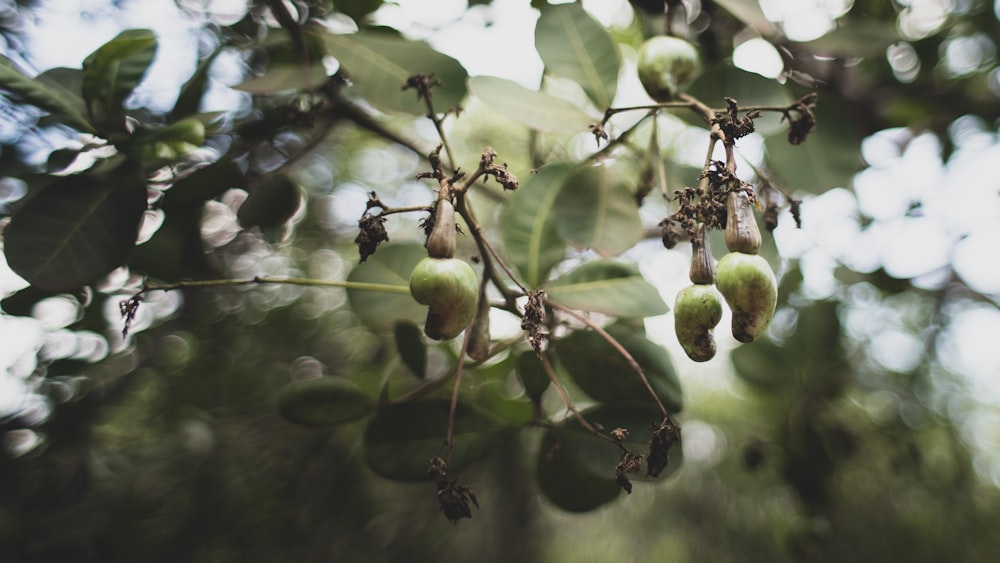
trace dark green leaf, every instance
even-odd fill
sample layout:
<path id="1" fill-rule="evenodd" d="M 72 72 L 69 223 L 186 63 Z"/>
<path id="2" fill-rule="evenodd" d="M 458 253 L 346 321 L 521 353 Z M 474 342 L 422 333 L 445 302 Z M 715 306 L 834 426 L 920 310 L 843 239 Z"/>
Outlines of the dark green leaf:
<path id="1" fill-rule="evenodd" d="M 337 377 L 322 377 L 289 383 L 281 391 L 278 398 L 278 409 L 282 416 L 290 422 L 304 426 L 317 427 L 329 426 L 352 421 L 365 417 L 374 411 L 375 399 L 361 390 L 348 380 Z"/>
<path id="2" fill-rule="evenodd" d="M 553 428 L 548 430 L 543 438 L 536 465 L 538 484 L 541 491 L 549 501 L 559 508 L 571 512 L 585 512 L 595 509 L 616 499 L 622 490 L 612 479 L 614 463 L 608 467 L 606 473 L 595 475 L 586 469 L 571 452 L 567 454 L 563 450 L 564 437 L 570 433 L 561 429 Z M 613 446 L 602 441 L 605 446 L 614 451 Z"/>
<path id="3" fill-rule="evenodd" d="M 7 315 L 22 316 L 31 316 L 34 305 L 47 298 L 60 294 L 60 292 L 50 291 L 40 289 L 34 286 L 29 286 L 5 298 L 0 301 L 0 307 Z"/>
<path id="4" fill-rule="evenodd" d="M 379 407 L 365 434 L 366 455 L 369 466 L 378 474 L 391 479 L 406 480 L 426 480 L 430 457 L 444 453 L 443 445 L 447 430 L 450 401 L 444 398 L 432 398 L 420 401 L 398 404 L 384 404 Z M 460 401 L 457 406 L 455 416 L 452 465 L 450 469 L 456 471 L 485 454 L 505 426 L 493 417 L 470 405 Z"/>
<path id="5" fill-rule="evenodd" d="M 246 186 L 245 176 L 237 164 L 231 160 L 226 159 L 216 162 L 189 175 L 173 184 L 165 193 L 162 200 L 162 209 L 168 213 L 177 210 L 199 207 L 205 202 L 221 195 L 231 188 Z"/>
<path id="6" fill-rule="evenodd" d="M 198 113 L 202 99 L 208 88 L 210 81 L 210 68 L 222 50 L 217 49 L 207 57 L 200 61 L 194 73 L 182 86 L 174 106 L 169 115 L 170 120 L 173 121 L 191 116 Z"/>
<path id="7" fill-rule="evenodd" d="M 202 213 L 202 207 L 177 209 L 166 214 L 163 223 L 150 239 L 136 247 L 129 261 L 130 267 L 155 279 L 170 282 L 179 281 L 183 279 L 202 279 L 213 273 L 205 251 L 200 229 Z"/>
<path id="8" fill-rule="evenodd" d="M 835 187 L 850 187 L 855 173 L 861 170 L 863 166 L 860 150 L 862 134 L 853 127 L 853 121 L 840 106 L 833 103 L 825 103 L 821 100 L 816 109 L 817 126 L 802 145 L 789 145 L 785 135 L 774 135 L 765 139 L 767 154 L 767 166 L 786 190 L 820 193 Z"/>
<path id="9" fill-rule="evenodd" d="M 434 50 L 426 42 L 409 40 L 369 31 L 363 31 L 352 35 L 323 34 L 328 51 L 337 58 L 361 96 L 382 110 L 420 115 L 428 113 L 424 101 L 419 99 L 413 90 L 401 90 L 410 76 L 418 74 L 432 75 L 445 84 L 433 90 L 433 100 L 436 111 L 441 112 L 461 104 L 466 95 L 467 72 L 457 60 Z"/>
<path id="10" fill-rule="evenodd" d="M 751 345 L 739 346 L 730 354 L 736 374 L 742 379 L 754 385 L 764 388 L 773 389 L 798 383 L 799 370 L 788 361 L 786 350 L 776 345 L 773 341 L 761 339 Z"/>
<path id="11" fill-rule="evenodd" d="M 241 226 L 247 229 L 257 226 L 262 227 L 270 227 L 282 225 L 293 216 L 301 201 L 301 196 L 298 186 L 285 175 L 273 175 L 268 177 L 251 191 L 249 196 L 243 203 L 236 214 Z"/>
<path id="12" fill-rule="evenodd" d="M 477 385 L 474 398 L 476 404 L 491 414 L 511 425 L 522 426 L 530 422 L 534 414 L 534 409 L 530 401 L 523 397 L 511 397 L 508 392 L 506 382 L 493 380 Z"/>
<path id="13" fill-rule="evenodd" d="M 617 87 L 620 59 L 616 45 L 605 28 L 585 11 L 579 2 L 545 7 L 537 22 L 535 32 L 535 46 L 548 72 L 573 80 L 580 85 L 597 108 L 602 110 L 611 106 Z"/>
<path id="14" fill-rule="evenodd" d="M 384 0 L 336 0 L 335 5 L 337 10 L 349 16 L 357 22 L 359 26 L 363 23 L 367 16 L 377 10 L 382 4 Z"/>
<path id="15" fill-rule="evenodd" d="M 600 259 L 586 263 L 574 270 L 558 278 L 547 287 L 546 291 L 551 300 L 571 308 L 602 313 L 613 316 L 628 317 L 644 317 L 665 314 L 668 310 L 657 289 L 643 278 L 636 266 L 607 259 Z"/>
<path id="16" fill-rule="evenodd" d="M 82 109 L 82 104 L 73 103 L 80 100 L 79 93 L 72 91 L 52 80 L 45 80 L 41 75 L 36 79 L 29 78 L 17 68 L 15 64 L 7 58 L 0 54 L 0 89 L 12 93 L 16 98 L 50 113 L 55 117 L 68 125 L 87 132 L 94 132 L 94 127 L 89 122 Z"/>
<path id="17" fill-rule="evenodd" d="M 364 323 L 379 327 L 391 327 L 399 320 L 406 320 L 422 325 L 428 309 L 415 301 L 409 293 L 409 278 L 416 264 L 426 256 L 426 250 L 421 244 L 412 243 L 408 244 L 387 244 L 383 246 L 365 262 L 354 268 L 347 281 L 378 284 L 394 287 L 395 291 L 361 289 L 349 288 L 347 294 L 352 309 Z"/>
<path id="18" fill-rule="evenodd" d="M 597 332 L 590 330 L 580 330 L 556 341 L 556 350 L 561 364 L 576 384 L 590 397 L 600 402 L 654 401 L 638 375 L 620 353 Z M 679 412 L 682 407 L 682 395 L 681 388 L 668 353 L 664 348 L 650 341 L 639 331 L 623 325 L 613 325 L 604 329 L 627 350 L 642 368 L 653 390 L 671 413 Z"/>
<path id="19" fill-rule="evenodd" d="M 135 246 L 138 229 L 146 209 L 146 192 L 143 178 L 134 166 L 126 164 L 108 172 L 76 175 L 63 177 L 28 201 L 13 217 L 5 232 L 5 251 L 10 267 L 31 284 L 43 289 L 56 290 L 70 289 L 92 283 L 124 263 Z"/>
<path id="20" fill-rule="evenodd" d="M 124 102 L 144 77 L 155 56 L 157 49 L 157 39 L 152 31 L 144 29 L 126 30 L 88 56 L 83 62 L 82 94 L 92 118 L 99 128 L 106 131 L 121 132 L 125 130 L 125 115 Z"/>
<path id="21" fill-rule="evenodd" d="M 630 248 L 642 238 L 643 230 L 633 192 L 626 179 L 620 177 L 603 165 L 593 166 L 581 166 L 569 175 L 557 197 L 555 207 L 556 224 L 560 236 L 571 245 L 593 249 L 605 256 L 619 254 Z"/>
<path id="22" fill-rule="evenodd" d="M 899 40 L 899 34 L 894 23 L 865 20 L 855 21 L 842 21 L 839 27 L 816 39 L 803 43 L 808 50 L 816 55 L 846 57 L 885 56 L 886 47 Z"/>
<path id="23" fill-rule="evenodd" d="M 598 122 L 599 118 L 591 116 L 569 101 L 536 91 L 529 90 L 510 80 L 488 76 L 477 76 L 469 79 L 469 87 L 474 95 L 503 116 L 515 122 L 539 131 L 559 133 L 578 133 L 587 131 L 589 125 Z"/>
<path id="24" fill-rule="evenodd" d="M 755 30 L 765 37 L 777 34 L 776 28 L 765 15 L 761 9 L 757 0 L 716 0 L 716 3 L 722 7 L 736 18 Z"/>
<path id="25" fill-rule="evenodd" d="M 517 374 L 529 398 L 537 404 L 540 400 L 542 395 L 548 388 L 551 382 L 544 370 L 544 367 L 536 354 L 532 349 L 521 353 L 518 358 L 517 365 Z M 547 353 L 552 364 L 553 355 Z"/>
<path id="26" fill-rule="evenodd" d="M 427 351 L 420 327 L 412 322 L 402 320 L 394 324 L 394 332 L 396 347 L 403 362 L 415 376 L 422 379 L 426 377 L 427 359 Z"/>
<path id="27" fill-rule="evenodd" d="M 526 181 L 509 199 L 502 211 L 500 221 L 502 239 L 508 262 L 522 274 L 523 280 L 529 287 L 537 288 L 544 282 L 551 268 L 565 258 L 566 246 L 559 236 L 554 219 L 554 209 L 557 196 L 570 169 L 568 165 L 558 164 L 544 167 Z"/>

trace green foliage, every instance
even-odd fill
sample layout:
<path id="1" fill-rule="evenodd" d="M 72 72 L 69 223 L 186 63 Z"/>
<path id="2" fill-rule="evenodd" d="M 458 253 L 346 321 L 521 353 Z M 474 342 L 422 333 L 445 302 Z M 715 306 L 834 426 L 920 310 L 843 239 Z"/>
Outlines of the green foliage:
<path id="1" fill-rule="evenodd" d="M 571 133 L 585 130 L 587 126 L 595 121 L 590 115 L 568 101 L 540 92 L 529 90 L 514 82 L 501 78 L 486 76 L 476 76 L 469 79 L 469 88 L 472 94 L 505 117 L 527 127 L 540 131 L 558 133 Z"/>
<path id="2" fill-rule="evenodd" d="M 321 377 L 293 382 L 283 387 L 278 400 L 278 410 L 289 422 L 310 427 L 324 427 L 343 423 L 366 417 L 374 411 L 375 400 L 344 378 Z"/>
<path id="3" fill-rule="evenodd" d="M 124 102 L 144 77 L 157 51 L 157 39 L 151 30 L 126 30 L 94 52 L 83 61 L 82 94 L 89 115 L 100 131 L 111 133 L 123 132 L 125 128 L 125 117 Z"/>
<path id="4" fill-rule="evenodd" d="M 660 297 L 657 289 L 644 278 L 636 267 L 632 265 L 607 259 L 600 259 L 586 263 L 554 280 L 546 289 L 553 301 L 571 308 L 602 313 L 613 316 L 628 318 L 654 316 L 661 315 L 667 312 L 667 306 Z"/>
<path id="5" fill-rule="evenodd" d="M 617 89 L 620 58 L 617 48 L 607 31 L 577 3 L 545 6 L 537 23 L 535 31 L 535 46 L 548 71 L 557 76 L 565 77 L 579 84 L 596 107 L 600 109 L 610 107 Z"/>

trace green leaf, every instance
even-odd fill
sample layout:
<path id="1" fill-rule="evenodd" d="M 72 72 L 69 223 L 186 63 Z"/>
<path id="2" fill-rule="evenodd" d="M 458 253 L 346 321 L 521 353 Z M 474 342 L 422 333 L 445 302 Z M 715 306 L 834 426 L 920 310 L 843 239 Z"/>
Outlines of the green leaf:
<path id="1" fill-rule="evenodd" d="M 566 246 L 559 236 L 554 219 L 555 202 L 566 176 L 571 169 L 569 165 L 558 164 L 542 168 L 528 179 L 519 189 L 511 194 L 501 213 L 500 220 L 501 237 L 508 262 L 522 274 L 524 283 L 533 288 L 537 288 L 544 282 L 551 268 L 565 258 Z"/>
<path id="2" fill-rule="evenodd" d="M 657 289 L 644 279 L 636 266 L 607 259 L 599 259 L 584 264 L 572 271 L 558 278 L 547 287 L 546 292 L 551 300 L 571 308 L 602 313 L 613 316 L 626 317 L 645 317 L 665 314 L 668 310 Z"/>
<path id="3" fill-rule="evenodd" d="M 461 104 L 466 95 L 467 72 L 456 59 L 435 51 L 424 41 L 414 41 L 375 32 L 363 31 L 352 35 L 322 34 L 329 53 L 337 58 L 361 96 L 382 110 L 420 115 L 425 115 L 427 111 L 424 101 L 417 98 L 415 90 L 401 90 L 410 76 L 418 74 L 432 75 L 445 84 L 433 90 L 433 100 L 436 111 L 441 112 Z"/>
<path id="4" fill-rule="evenodd" d="M 47 80 L 41 75 L 35 79 L 30 78 L 23 74 L 11 60 L 4 56 L 0 55 L 0 89 L 11 93 L 16 98 L 50 113 L 65 124 L 86 132 L 94 132 L 95 128 L 89 122 L 80 104 L 74 103 L 81 99 L 78 93 L 68 89 L 51 78 Z"/>
<path id="5" fill-rule="evenodd" d="M 855 173 L 861 170 L 864 164 L 859 151 L 863 135 L 854 128 L 853 121 L 842 108 L 833 103 L 818 103 L 815 112 L 817 123 L 816 128 L 801 145 L 789 145 L 785 135 L 776 135 L 765 138 L 767 154 L 766 162 L 769 169 L 786 190 L 820 193 L 835 187 L 850 187 Z"/>
<path id="6" fill-rule="evenodd" d="M 522 426 L 531 422 L 534 414 L 534 409 L 531 402 L 523 397 L 512 397 L 508 394 L 506 381 L 485 381 L 476 386 L 474 399 L 476 404 L 491 414 L 511 425 Z"/>
<path id="7" fill-rule="evenodd" d="M 799 383 L 799 370 L 788 361 L 786 351 L 770 340 L 762 339 L 750 345 L 738 347 L 730 353 L 736 375 L 745 381 L 759 387 L 767 389 L 774 389 Z"/>
<path id="8" fill-rule="evenodd" d="M 765 37 L 777 34 L 777 29 L 765 15 L 761 9 L 757 0 L 716 0 L 716 3 L 736 18 L 757 31 Z"/>
<path id="9" fill-rule="evenodd" d="M 273 175 L 268 177 L 260 184 L 254 187 L 250 194 L 240 207 L 237 213 L 237 218 L 241 226 L 247 229 L 257 226 L 264 228 L 282 225 L 292 217 L 300 205 L 301 195 L 298 186 L 285 175 Z"/>
<path id="10" fill-rule="evenodd" d="M 191 77 L 182 85 L 176 101 L 169 115 L 171 121 L 188 117 L 198 113 L 202 99 L 208 89 L 210 81 L 210 68 L 222 50 L 217 49 L 207 57 L 200 61 Z"/>
<path id="11" fill-rule="evenodd" d="M 643 229 L 633 191 L 625 179 L 615 174 L 602 165 L 594 166 L 585 165 L 570 174 L 564 182 L 555 202 L 555 216 L 557 229 L 561 237 L 571 245 L 593 249 L 602 255 L 617 255 L 630 248 L 642 238 Z"/>
<path id="12" fill-rule="evenodd" d="M 436 397 L 418 401 L 399 404 L 387 403 L 379 406 L 365 433 L 366 456 L 368 464 L 377 474 L 391 479 L 416 481 L 427 479 L 428 461 L 435 455 L 443 452 L 443 445 L 447 430 L 450 400 Z M 467 403 L 460 401 L 456 406 L 451 470 L 456 471 L 483 456 L 506 426 L 490 415 Z"/>
<path id="13" fill-rule="evenodd" d="M 268 94 L 298 90 L 312 90 L 327 81 L 327 72 L 324 66 L 318 63 L 309 64 L 295 63 L 288 64 L 270 64 L 263 74 L 248 79 L 234 86 L 234 89 L 254 94 Z"/>
<path id="14" fill-rule="evenodd" d="M 653 401 L 638 375 L 614 347 L 594 330 L 578 330 L 556 341 L 556 351 L 562 366 L 582 391 L 595 400 L 603 402 L 639 401 Z M 679 412 L 682 407 L 682 391 L 667 350 L 649 340 L 639 331 L 620 324 L 610 326 L 605 329 L 621 346 L 627 350 L 642 368 L 653 390 L 671 413 Z"/>
<path id="15" fill-rule="evenodd" d="M 563 446 L 569 433 L 561 429 L 551 428 L 544 434 L 536 464 L 536 472 L 539 488 L 545 497 L 557 507 L 570 512 L 586 512 L 595 509 L 616 499 L 621 492 L 621 488 L 612 480 L 614 462 L 603 475 L 596 475 L 587 470 L 577 459 L 573 452 L 565 453 Z M 610 450 L 611 445 L 602 441 Z"/>
<path id="16" fill-rule="evenodd" d="M 173 282 L 185 279 L 203 279 L 215 273 L 207 258 L 200 229 L 203 208 L 199 207 L 172 210 L 165 214 L 164 221 L 150 239 L 136 247 L 129 260 L 129 267 L 153 278 L 167 282 Z"/>
<path id="17" fill-rule="evenodd" d="M 337 0 L 335 3 L 336 10 L 349 16 L 356 21 L 359 25 L 363 23 L 366 17 L 377 10 L 382 4 L 384 0 Z"/>
<path id="18" fill-rule="evenodd" d="M 581 415 L 591 424 L 604 428 L 606 433 L 618 428 L 629 430 L 622 444 L 635 454 L 646 454 L 654 426 L 660 422 L 661 415 L 657 407 L 651 403 L 623 402 L 596 405 L 581 411 Z M 563 455 L 577 463 L 588 473 L 599 476 L 606 476 L 611 481 L 620 453 L 619 449 L 605 441 L 597 438 L 583 428 L 575 417 L 568 417 L 562 424 L 563 432 L 560 449 Z M 672 446 L 669 452 L 670 461 L 665 471 L 660 474 L 660 478 L 671 475 L 679 469 L 682 459 L 680 443 Z M 628 474 L 631 480 L 652 480 L 643 472 Z"/>
<path id="19" fill-rule="evenodd" d="M 199 207 L 205 202 L 217 197 L 234 187 L 242 187 L 246 185 L 246 178 L 238 165 L 233 160 L 225 159 L 200 169 L 173 184 L 164 194 L 162 201 L 162 209 L 168 213 L 178 210 Z"/>
<path id="20" fill-rule="evenodd" d="M 839 28 L 835 29 L 816 39 L 802 43 L 808 51 L 817 55 L 844 57 L 850 57 L 885 56 L 886 47 L 899 40 L 899 34 L 894 23 L 865 20 L 859 20 L 853 21 L 842 21 Z"/>
<path id="21" fill-rule="evenodd" d="M 537 22 L 535 32 L 535 46 L 548 72 L 576 81 L 599 110 L 611 106 L 616 92 L 620 62 L 620 56 L 616 46 L 607 30 L 598 22 L 577 2 L 546 7 Z"/>
<path id="22" fill-rule="evenodd" d="M 394 333 L 396 348 L 403 362 L 417 378 L 423 379 L 426 377 L 427 361 L 427 351 L 420 327 L 416 324 L 402 319 L 394 324 Z"/>
<path id="23" fill-rule="evenodd" d="M 375 399 L 346 379 L 338 377 L 321 377 L 289 383 L 281 390 L 278 399 L 278 410 L 283 417 L 290 422 L 308 427 L 324 427 L 352 421 L 365 417 L 374 412 Z"/>
<path id="24" fill-rule="evenodd" d="M 157 49 L 157 39 L 152 31 L 144 29 L 134 29 L 124 31 L 87 57 L 83 62 L 82 94 L 92 118 L 99 128 L 106 131 L 125 132 L 125 115 L 124 102 L 144 77 L 155 56 Z"/>
<path id="25" fill-rule="evenodd" d="M 138 229 L 146 209 L 146 191 L 142 176 L 134 165 L 126 164 L 108 172 L 65 176 L 36 195 L 14 214 L 5 232 L 4 248 L 10 268 L 38 288 L 53 290 L 70 289 L 92 283 L 124 263 L 135 246 Z"/>
<path id="26" fill-rule="evenodd" d="M 569 101 L 536 91 L 529 90 L 512 81 L 490 76 L 477 76 L 469 79 L 469 87 L 472 93 L 491 108 L 511 120 L 538 131 L 558 133 L 578 133 L 587 131 L 590 125 L 599 121 Z"/>
<path id="27" fill-rule="evenodd" d="M 203 144 L 205 139 L 205 126 L 198 117 L 189 117 L 166 126 L 151 127 L 143 125 L 138 127 L 134 133 L 119 145 L 130 157 L 144 162 L 148 168 L 156 168 L 168 163 L 173 163 L 184 155 L 196 150 Z"/>
<path id="28" fill-rule="evenodd" d="M 532 350 L 522 352 L 518 357 L 517 364 L 517 373 L 520 380 L 525 389 L 525 392 L 532 401 L 536 403 L 540 402 L 541 396 L 548 388 L 551 382 L 544 370 L 544 368 L 536 353 Z M 550 364 L 552 363 L 553 355 L 545 352 L 549 356 Z"/>
<path id="29" fill-rule="evenodd" d="M 392 327 L 398 320 L 407 320 L 419 325 L 423 324 L 427 311 L 426 307 L 416 302 L 409 293 L 409 278 L 416 264 L 426 256 L 426 249 L 418 243 L 407 244 L 387 244 L 379 248 L 376 253 L 354 268 L 348 277 L 350 282 L 372 283 L 397 287 L 396 292 L 351 288 L 347 289 L 348 299 L 352 309 L 362 322 L 373 326 L 385 328 Z"/>

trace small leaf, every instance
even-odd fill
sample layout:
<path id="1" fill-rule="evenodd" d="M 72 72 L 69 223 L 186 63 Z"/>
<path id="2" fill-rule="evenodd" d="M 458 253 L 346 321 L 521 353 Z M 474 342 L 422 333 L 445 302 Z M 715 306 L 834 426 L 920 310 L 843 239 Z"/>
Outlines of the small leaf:
<path id="1" fill-rule="evenodd" d="M 428 464 L 430 458 L 444 451 L 443 445 L 447 430 L 450 403 L 448 399 L 436 397 L 415 402 L 380 405 L 365 433 L 366 456 L 368 464 L 377 474 L 391 479 L 404 480 L 422 480 L 427 478 Z M 456 406 L 451 471 L 457 471 L 484 455 L 506 427 L 493 417 L 461 400 Z"/>
<path id="2" fill-rule="evenodd" d="M 539 488 L 545 497 L 554 505 L 569 512 L 586 512 L 595 509 L 616 499 L 622 490 L 611 478 L 614 463 L 608 466 L 606 475 L 591 473 L 580 463 L 572 452 L 564 452 L 564 437 L 570 433 L 561 429 L 551 428 L 544 434 L 536 465 L 536 472 Z M 611 445 L 601 441 L 609 450 L 616 451 Z"/>
<path id="3" fill-rule="evenodd" d="M 424 41 L 413 41 L 376 32 L 363 31 L 355 34 L 343 35 L 328 33 L 321 35 L 330 54 L 337 58 L 361 96 L 382 110 L 420 115 L 427 114 L 425 102 L 419 99 L 413 90 L 401 90 L 409 77 L 418 74 L 430 75 L 444 83 L 443 87 L 433 88 L 433 100 L 436 111 L 441 112 L 461 104 L 466 95 L 467 72 L 458 61 L 433 49 Z"/>
<path id="4" fill-rule="evenodd" d="M 501 213 L 500 222 L 501 236 L 508 262 L 522 274 L 523 280 L 529 287 L 536 288 L 542 284 L 552 267 L 565 258 L 566 246 L 559 236 L 554 219 L 555 202 L 570 167 L 562 163 L 542 168 L 510 196 Z"/>
<path id="5" fill-rule="evenodd" d="M 561 364 L 576 384 L 590 397 L 600 402 L 654 401 L 638 375 L 620 353 L 597 332 L 590 330 L 578 330 L 556 342 L 556 350 Z M 682 391 L 667 350 L 650 341 L 640 332 L 623 325 L 613 325 L 604 329 L 628 351 L 642 368 L 653 390 L 671 413 L 679 412 L 682 407 Z"/>
<path id="6" fill-rule="evenodd" d="M 125 115 L 124 102 L 144 77 L 155 56 L 157 49 L 157 39 L 152 31 L 144 29 L 133 29 L 124 31 L 89 55 L 83 62 L 82 94 L 91 116 L 100 129 L 119 133 L 125 131 Z"/>
<path id="7" fill-rule="evenodd" d="M 202 99 L 208 89 L 210 81 L 210 68 L 222 50 L 217 49 L 207 57 L 200 61 L 191 77 L 182 85 L 176 101 L 169 115 L 171 121 L 188 117 L 198 113 Z"/>
<path id="8" fill-rule="evenodd" d="M 80 95 L 51 79 L 47 80 L 41 75 L 35 79 L 29 78 L 8 58 L 0 55 L 0 89 L 12 93 L 16 98 L 50 113 L 64 123 L 83 131 L 94 132 L 94 127 L 89 122 L 83 111 L 82 104 L 73 103 L 80 100 Z"/>
<path id="9" fill-rule="evenodd" d="M 92 283 L 124 263 L 135 246 L 139 226 L 146 208 L 146 192 L 143 178 L 134 166 L 126 164 L 108 172 L 65 176 L 40 192 L 15 213 L 5 232 L 5 251 L 10 268 L 33 285 L 43 289 L 64 290 Z"/>
<path id="10" fill-rule="evenodd" d="M 373 412 L 375 403 L 374 398 L 361 390 L 348 380 L 338 377 L 322 377 L 292 382 L 281 390 L 278 399 L 278 408 L 281 415 L 290 422 L 308 427 L 324 427 L 352 421 L 365 417 Z"/>
<path id="11" fill-rule="evenodd" d="M 418 325 L 402 319 L 394 324 L 394 332 L 396 348 L 403 362 L 417 378 L 423 379 L 426 377 L 427 359 L 427 350 L 422 335 L 422 331 Z"/>
<path id="12" fill-rule="evenodd" d="M 643 230 L 633 192 L 625 179 L 617 176 L 604 165 L 596 166 L 582 166 L 570 174 L 559 193 L 555 206 L 557 228 L 561 237 L 571 245 L 593 249 L 605 256 L 619 254 L 630 248 L 642 238 Z"/>
<path id="13" fill-rule="evenodd" d="M 350 288 L 346 291 L 352 309 L 364 323 L 378 327 L 389 328 L 399 320 L 405 320 L 422 325 L 428 309 L 414 300 L 409 292 L 409 278 L 416 264 L 426 256 L 426 250 L 421 244 L 411 243 L 409 244 L 386 244 L 364 262 L 354 268 L 347 279 L 352 282 L 371 283 L 395 287 L 397 291 L 391 292 L 376 290 Z"/>
<path id="14" fill-rule="evenodd" d="M 538 131 L 557 133 L 575 133 L 586 132 L 591 124 L 598 122 L 599 118 L 591 116 L 569 101 L 543 93 L 527 89 L 512 81 L 490 76 L 477 76 L 469 79 L 469 87 L 472 93 L 491 108 L 511 120 Z"/>
<path id="15" fill-rule="evenodd" d="M 547 390 L 551 383 L 540 360 L 533 350 L 528 350 L 521 353 L 518 358 L 517 365 L 517 373 L 520 380 L 525 389 L 525 392 L 532 401 L 536 403 L 540 402 L 542 394 Z M 544 353 L 549 354 L 550 363 L 552 363 L 552 355 L 547 352 Z"/>
<path id="16" fill-rule="evenodd" d="M 535 46 L 548 72 L 577 81 L 597 108 L 602 110 L 611 106 L 616 92 L 620 62 L 620 57 L 616 45 L 604 26 L 591 17 L 579 2 L 545 7 L 537 22 L 535 32 Z"/>
<path id="17" fill-rule="evenodd" d="M 268 177 L 252 190 L 237 212 L 237 217 L 241 226 L 247 229 L 257 226 L 264 228 L 282 225 L 292 217 L 300 205 L 301 195 L 298 186 L 285 175 L 273 175 Z"/>
<path id="18" fill-rule="evenodd" d="M 600 259 L 586 263 L 574 270 L 558 278 L 547 287 L 546 291 L 551 300 L 571 308 L 622 317 L 645 317 L 665 314 L 668 310 L 657 289 L 646 280 L 635 266 L 607 259 Z"/>

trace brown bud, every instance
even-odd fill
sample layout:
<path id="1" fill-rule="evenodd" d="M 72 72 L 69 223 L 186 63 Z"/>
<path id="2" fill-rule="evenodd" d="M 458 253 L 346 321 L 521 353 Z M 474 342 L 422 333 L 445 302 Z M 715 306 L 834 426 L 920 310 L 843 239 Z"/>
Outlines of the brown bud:
<path id="1" fill-rule="evenodd" d="M 761 244 L 761 235 L 754 216 L 749 196 L 744 190 L 736 190 L 729 193 L 726 204 L 727 212 L 727 221 L 725 237 L 726 245 L 730 252 L 740 252 L 746 254 L 757 254 Z"/>
<path id="2" fill-rule="evenodd" d="M 710 243 L 708 237 L 709 232 L 704 223 L 698 223 L 696 227 L 696 231 L 691 240 L 692 244 L 692 256 L 689 274 L 691 281 L 696 284 L 712 284 L 714 279 L 714 260 L 711 253 Z"/>

